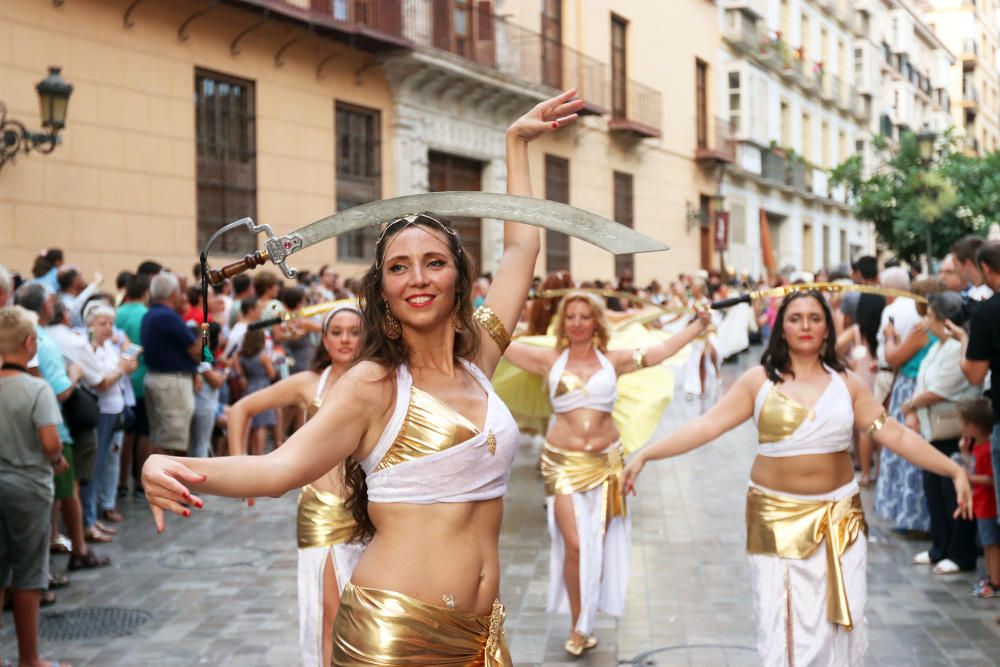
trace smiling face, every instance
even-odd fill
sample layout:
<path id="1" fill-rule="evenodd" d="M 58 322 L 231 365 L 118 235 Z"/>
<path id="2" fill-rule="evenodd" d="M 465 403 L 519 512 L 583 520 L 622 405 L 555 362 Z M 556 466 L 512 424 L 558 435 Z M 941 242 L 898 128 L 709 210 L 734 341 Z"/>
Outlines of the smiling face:
<path id="1" fill-rule="evenodd" d="M 362 318 L 359 314 L 351 310 L 342 310 L 334 315 L 330 320 L 324 333 L 322 342 L 332 362 L 343 365 L 352 363 L 356 357 L 361 341 Z"/>
<path id="2" fill-rule="evenodd" d="M 392 314 L 405 326 L 416 328 L 425 328 L 447 322 L 454 311 L 459 273 L 444 231 L 419 225 L 410 225 L 391 239 L 386 245 L 381 271 L 382 293 Z"/>
<path id="3" fill-rule="evenodd" d="M 590 341 L 593 337 L 596 330 L 596 322 L 592 306 L 585 298 L 576 298 L 566 305 L 563 317 L 563 323 L 565 334 L 571 344 Z"/>
<path id="4" fill-rule="evenodd" d="M 106 315 L 100 315 L 95 317 L 90 321 L 89 325 L 93 333 L 95 343 L 99 345 L 110 338 L 113 333 L 113 321 L 111 317 Z"/>
<path id="5" fill-rule="evenodd" d="M 809 296 L 803 296 L 791 300 L 785 309 L 782 327 L 784 338 L 790 351 L 801 354 L 819 354 L 827 337 L 828 331 L 826 317 L 823 307 L 815 297 Z"/>

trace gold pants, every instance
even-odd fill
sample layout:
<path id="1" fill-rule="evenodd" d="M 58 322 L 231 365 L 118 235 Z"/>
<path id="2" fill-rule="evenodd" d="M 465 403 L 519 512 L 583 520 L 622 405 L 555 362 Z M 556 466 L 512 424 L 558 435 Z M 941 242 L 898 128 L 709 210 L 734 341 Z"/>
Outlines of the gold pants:
<path id="1" fill-rule="evenodd" d="M 868 529 L 859 492 L 835 500 L 814 500 L 786 496 L 752 485 L 748 490 L 746 507 L 747 549 L 749 554 L 776 556 L 789 559 L 807 559 L 823 544 L 825 550 L 827 565 L 827 616 L 829 621 L 849 629 L 853 627 L 840 560 L 849 547 L 859 538 L 867 535 Z"/>
<path id="2" fill-rule="evenodd" d="M 513 667 L 503 631 L 505 612 L 499 601 L 495 601 L 491 615 L 483 616 L 443 608 L 396 592 L 358 587 L 348 583 L 343 592 L 335 625 L 332 667 L 363 665 L 387 667 L 406 666 Z"/>

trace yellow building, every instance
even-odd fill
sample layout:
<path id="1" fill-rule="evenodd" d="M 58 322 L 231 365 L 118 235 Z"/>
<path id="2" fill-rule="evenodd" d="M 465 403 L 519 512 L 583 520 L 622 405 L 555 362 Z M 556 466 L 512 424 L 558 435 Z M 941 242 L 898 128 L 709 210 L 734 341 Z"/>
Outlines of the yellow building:
<path id="1" fill-rule="evenodd" d="M 435 189 L 504 189 L 503 130 L 512 118 L 561 87 L 578 86 L 588 103 L 588 115 L 576 128 L 540 143 L 532 169 L 536 196 L 548 196 L 609 216 L 673 245 L 673 253 L 635 257 L 636 280 L 671 277 L 713 262 L 708 198 L 716 190 L 711 65 L 719 43 L 715 3 L 703 0 L 654 3 L 635 0 L 498 0 L 494 3 L 461 0 L 76 0 L 71 2 L 8 0 L 0 4 L 0 78 L 9 117 L 37 127 L 36 83 L 53 64 L 74 87 L 62 143 L 50 155 L 21 155 L 0 170 L 0 264 L 26 272 L 44 247 L 63 247 L 70 263 L 110 276 L 150 258 L 186 273 L 195 262 L 200 244 L 220 225 L 247 215 L 282 234 L 341 209 L 375 199 Z M 609 278 L 631 264 L 587 245 L 549 234 L 538 269 L 569 268 L 578 279 Z M 330 262 L 344 275 L 358 274 L 370 260 L 374 234 L 366 230 L 296 255 L 290 264 L 308 270 Z M 502 243 L 500 221 L 458 221 L 464 237 L 483 270 L 494 268 Z M 255 249 L 247 234 L 236 234 L 217 247 L 216 263 Z M 688 26 L 669 40 L 663 39 L 664 25 Z"/>

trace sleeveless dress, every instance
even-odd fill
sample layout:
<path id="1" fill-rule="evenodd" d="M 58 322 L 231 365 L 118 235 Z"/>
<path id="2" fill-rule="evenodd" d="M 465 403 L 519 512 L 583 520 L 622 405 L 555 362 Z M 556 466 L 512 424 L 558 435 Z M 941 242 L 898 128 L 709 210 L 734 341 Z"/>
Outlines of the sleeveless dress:
<path id="1" fill-rule="evenodd" d="M 298 502 L 297 520 L 299 635 L 303 667 L 328 667 L 322 664 L 322 638 L 324 607 L 324 575 L 328 562 L 333 566 L 339 591 L 342 593 L 363 553 L 366 545 L 350 541 L 355 527 L 353 516 L 345 509 L 343 499 L 335 494 L 320 490 L 310 484 L 303 487 Z M 312 418 L 321 405 L 323 393 L 331 371 L 329 365 L 321 375 L 314 399 L 306 409 L 306 419 Z"/>
<path id="2" fill-rule="evenodd" d="M 571 495 L 580 547 L 579 581 L 580 587 L 580 613 L 574 630 L 586 637 L 593 632 L 596 613 L 600 611 L 622 617 L 628 578 L 631 543 L 631 525 L 620 482 L 624 454 L 620 441 L 599 452 L 560 449 L 545 441 L 542 454 L 542 473 L 545 484 L 548 527 L 551 541 L 550 572 L 547 611 L 551 613 L 570 613 L 569 599 L 564 580 L 565 544 L 555 518 L 555 499 L 561 495 Z M 616 375 L 613 365 L 598 349 L 594 350 L 602 367 L 585 382 L 566 368 L 569 352 L 565 349 L 550 370 L 548 378 L 549 395 L 553 410 L 557 414 L 583 408 L 612 413 L 617 396 Z"/>
<path id="3" fill-rule="evenodd" d="M 864 616 L 866 601 L 867 528 L 857 483 L 853 481 L 824 495 L 801 495 L 767 489 L 751 482 L 747 498 L 747 545 L 750 566 L 752 597 L 757 627 L 757 647 L 764 667 L 862 667 L 868 640 Z M 771 381 L 765 382 L 756 396 L 754 418 L 759 434 L 759 455 L 777 457 L 846 451 L 852 442 L 854 418 L 852 401 L 844 379 L 831 369 L 829 385 L 811 410 L 786 395 Z"/>
<path id="4" fill-rule="evenodd" d="M 245 395 L 266 388 L 272 383 L 262 362 L 263 352 L 253 357 L 240 356 L 239 360 L 247 385 Z M 272 408 L 254 415 L 251 421 L 251 428 L 268 427 L 274 427 L 276 423 L 276 413 Z"/>
<path id="5" fill-rule="evenodd" d="M 485 424 L 482 430 L 441 400 L 413 385 L 412 375 L 404 364 L 396 372 L 396 406 L 385 429 L 371 453 L 360 464 L 367 476 L 368 501 L 374 503 L 428 504 L 474 502 L 503 497 L 519 439 L 517 424 L 480 369 L 464 359 L 462 363 L 486 393 L 487 409 Z M 482 616 L 432 604 L 397 592 L 348 584 L 344 591 L 334 630 L 333 666 L 427 666 L 508 667 L 512 664 L 503 631 L 505 610 L 497 599 L 490 614 Z"/>

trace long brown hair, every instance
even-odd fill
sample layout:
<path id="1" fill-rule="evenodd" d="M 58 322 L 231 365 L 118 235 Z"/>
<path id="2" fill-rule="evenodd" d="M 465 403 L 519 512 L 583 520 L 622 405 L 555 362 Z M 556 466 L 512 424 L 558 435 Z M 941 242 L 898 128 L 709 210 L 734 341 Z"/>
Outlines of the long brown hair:
<path id="1" fill-rule="evenodd" d="M 335 316 L 342 312 L 349 312 L 359 317 L 363 321 L 363 317 L 357 308 L 349 306 L 342 306 L 332 310 L 328 316 L 324 317 L 320 343 L 316 346 L 310 366 L 310 370 L 317 372 L 322 372 L 326 367 L 331 365 L 332 361 L 323 341 Z"/>
<path id="2" fill-rule="evenodd" d="M 836 347 L 836 332 L 830 307 L 821 293 L 816 290 L 794 291 L 784 298 L 777 312 L 775 323 L 766 349 L 761 358 L 761 364 L 764 368 L 769 379 L 776 384 L 781 383 L 784 379 L 782 375 L 788 375 L 794 378 L 787 341 L 784 336 L 783 323 L 788 306 L 794 301 L 801 298 L 813 298 L 819 303 L 823 311 L 827 332 L 820 354 L 821 363 L 839 373 L 844 372 L 847 367 L 843 359 L 838 355 Z"/>
<path id="3" fill-rule="evenodd" d="M 543 335 L 548 333 L 548 329 L 559 305 L 562 297 L 537 297 L 530 302 L 528 310 L 528 335 Z M 547 275 L 539 288 L 539 293 L 548 290 L 571 288 L 574 284 L 568 271 L 559 271 Z"/>
<path id="4" fill-rule="evenodd" d="M 400 218 L 389 223 L 380 236 L 375 246 L 375 259 L 361 280 L 358 296 L 362 305 L 363 339 L 358 361 L 372 361 L 383 367 L 386 373 L 383 379 L 388 379 L 401 366 L 409 361 L 409 351 L 403 337 L 392 339 L 383 334 L 382 325 L 390 315 L 383 293 L 382 264 L 387 245 L 408 226 L 419 226 L 429 230 L 445 231 L 444 236 L 457 272 L 455 295 L 457 305 L 456 318 L 461 327 L 455 331 L 454 350 L 456 359 L 473 359 L 479 351 L 478 329 L 473 319 L 473 309 L 471 299 L 473 269 L 452 222 L 446 218 L 426 213 L 422 213 L 412 218 Z M 357 461 L 349 457 L 345 466 L 347 493 L 344 506 L 351 512 L 355 522 L 353 540 L 366 542 L 375 534 L 375 528 L 368 513 L 366 475 Z"/>

